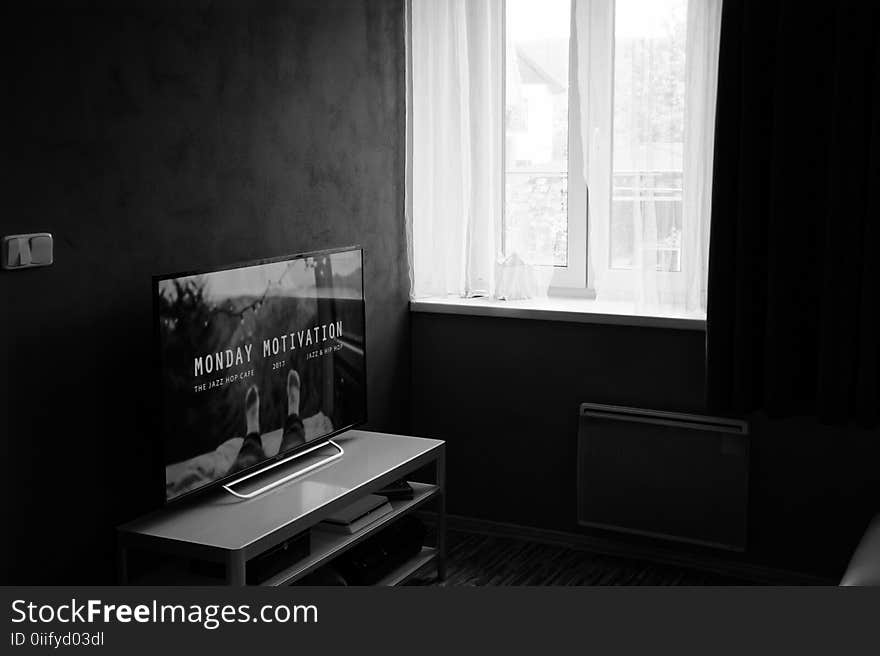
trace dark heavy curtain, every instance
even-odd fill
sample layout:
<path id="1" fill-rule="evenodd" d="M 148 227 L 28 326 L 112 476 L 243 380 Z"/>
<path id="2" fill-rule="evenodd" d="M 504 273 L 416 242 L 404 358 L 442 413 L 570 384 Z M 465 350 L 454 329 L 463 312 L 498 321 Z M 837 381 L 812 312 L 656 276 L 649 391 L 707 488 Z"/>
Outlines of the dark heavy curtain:
<path id="1" fill-rule="evenodd" d="M 880 368 L 880 86 L 879 10 L 873 2 L 826 2 L 819 6 L 794 0 L 725 0 L 722 19 L 710 251 L 707 344 L 708 406 L 717 413 L 741 413 L 762 409 L 772 416 L 812 414 L 827 422 L 877 424 Z"/>

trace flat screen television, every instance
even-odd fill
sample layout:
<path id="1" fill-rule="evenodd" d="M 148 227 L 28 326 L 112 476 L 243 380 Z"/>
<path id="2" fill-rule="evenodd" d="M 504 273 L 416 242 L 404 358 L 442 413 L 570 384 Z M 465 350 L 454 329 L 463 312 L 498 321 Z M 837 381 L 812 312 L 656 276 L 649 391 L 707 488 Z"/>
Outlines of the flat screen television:
<path id="1" fill-rule="evenodd" d="M 278 460 L 310 448 L 366 421 L 365 316 L 362 250 L 357 246 L 232 265 L 218 269 L 153 277 L 154 303 L 161 396 L 161 426 L 164 454 L 166 502 L 236 479 Z"/>

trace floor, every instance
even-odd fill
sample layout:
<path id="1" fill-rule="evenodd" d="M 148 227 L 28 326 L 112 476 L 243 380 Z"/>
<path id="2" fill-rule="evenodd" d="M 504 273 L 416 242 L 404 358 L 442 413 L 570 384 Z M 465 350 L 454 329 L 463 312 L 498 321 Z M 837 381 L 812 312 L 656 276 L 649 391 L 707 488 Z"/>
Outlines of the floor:
<path id="1" fill-rule="evenodd" d="M 509 538 L 448 532 L 447 580 L 439 584 L 431 571 L 424 577 L 411 580 L 412 585 L 437 586 L 493 586 L 548 585 L 581 586 L 606 585 L 681 586 L 732 585 L 751 585 L 746 581 L 728 578 L 720 575 L 682 568 L 595 554 L 584 550 Z"/>

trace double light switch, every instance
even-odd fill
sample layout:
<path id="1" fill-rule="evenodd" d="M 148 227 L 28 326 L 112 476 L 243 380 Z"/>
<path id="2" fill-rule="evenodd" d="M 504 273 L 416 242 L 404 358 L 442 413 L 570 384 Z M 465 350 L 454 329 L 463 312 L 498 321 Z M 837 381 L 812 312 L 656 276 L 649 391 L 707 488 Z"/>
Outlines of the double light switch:
<path id="1" fill-rule="evenodd" d="M 17 269 L 52 265 L 53 261 L 53 239 L 51 233 L 33 233 L 28 234 L 4 236 L 2 242 L 2 269 Z"/>

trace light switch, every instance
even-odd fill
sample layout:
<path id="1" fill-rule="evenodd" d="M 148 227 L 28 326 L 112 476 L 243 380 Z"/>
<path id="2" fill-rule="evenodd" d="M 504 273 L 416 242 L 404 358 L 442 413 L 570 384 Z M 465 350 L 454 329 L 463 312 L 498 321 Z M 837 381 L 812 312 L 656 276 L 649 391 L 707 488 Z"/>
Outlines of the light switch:
<path id="1" fill-rule="evenodd" d="M 31 263 L 35 266 L 44 266 L 53 264 L 53 240 L 51 234 L 40 234 L 42 235 L 32 236 L 29 241 Z"/>
<path id="2" fill-rule="evenodd" d="M 13 238 L 6 242 L 7 249 L 7 260 L 9 267 L 22 267 L 30 264 L 29 242 L 21 238 Z"/>
<path id="3" fill-rule="evenodd" d="M 51 233 L 33 233 L 29 234 L 4 236 L 2 246 L 2 269 L 18 269 L 52 265 L 53 261 L 53 242 Z"/>

